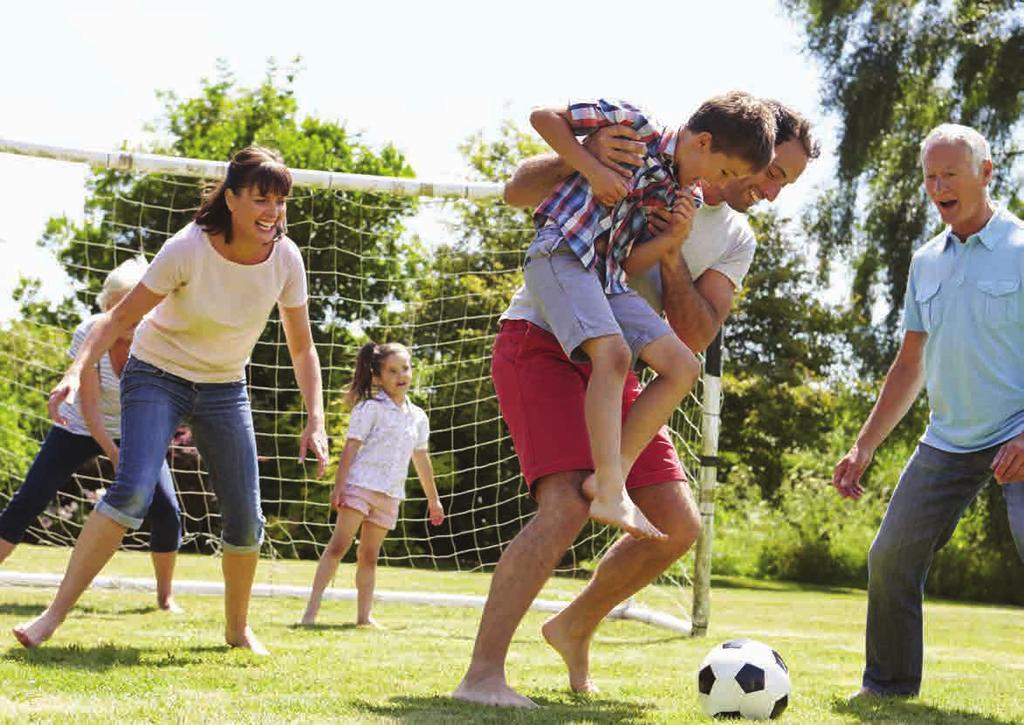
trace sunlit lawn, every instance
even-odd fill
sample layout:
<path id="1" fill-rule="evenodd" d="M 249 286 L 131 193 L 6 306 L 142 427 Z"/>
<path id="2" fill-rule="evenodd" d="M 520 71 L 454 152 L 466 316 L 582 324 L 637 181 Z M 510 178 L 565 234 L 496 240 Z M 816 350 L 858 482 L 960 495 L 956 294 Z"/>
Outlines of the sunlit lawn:
<path id="1" fill-rule="evenodd" d="M 933 602 L 926 609 L 926 681 L 921 699 L 851 707 L 844 699 L 857 688 L 862 661 L 865 596 L 861 591 L 831 591 L 735 580 L 714 582 L 711 632 L 706 639 L 691 639 L 635 622 L 606 622 L 594 642 L 593 675 L 602 693 L 588 698 L 569 694 L 562 663 L 539 636 L 544 614 L 529 613 L 513 644 L 508 670 L 512 684 L 544 706 L 536 712 L 515 712 L 458 704 L 447 698 L 464 671 L 473 643 L 480 610 L 379 603 L 375 613 L 387 630 L 352 629 L 354 602 L 327 602 L 317 629 L 295 628 L 303 602 L 297 599 L 254 599 L 252 624 L 274 655 L 266 660 L 222 647 L 220 597 L 180 595 L 186 614 L 175 616 L 155 611 L 150 593 L 91 591 L 51 643 L 36 651 L 22 650 L 8 634 L 10 627 L 40 611 L 53 591 L 18 588 L 0 588 L 0 715 L 11 721 L 222 721 L 267 721 L 560 723 L 565 722 L 675 723 L 703 720 L 696 698 L 695 671 L 706 650 L 722 639 L 744 636 L 765 640 L 782 652 L 791 668 L 795 689 L 783 722 L 812 723 L 860 721 L 1004 723 L 1024 722 L 1024 609 Z M 380 573 L 380 589 L 485 593 L 490 576 L 391 569 Z M 68 551 L 22 546 L 2 570 L 60 573 Z M 259 577 L 265 583 L 309 585 L 313 562 L 264 562 Z M 182 556 L 179 579 L 219 580 L 219 562 L 212 557 Z M 147 576 L 150 568 L 144 554 L 118 554 L 104 575 Z M 558 600 L 578 588 L 578 582 L 557 578 L 542 596 Z M 335 585 L 351 587 L 352 565 L 344 564 Z"/>

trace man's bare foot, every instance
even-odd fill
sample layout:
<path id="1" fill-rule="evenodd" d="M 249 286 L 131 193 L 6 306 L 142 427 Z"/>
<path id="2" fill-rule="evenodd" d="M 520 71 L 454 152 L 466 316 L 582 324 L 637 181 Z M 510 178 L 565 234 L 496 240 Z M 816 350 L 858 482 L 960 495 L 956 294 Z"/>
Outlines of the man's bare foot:
<path id="1" fill-rule="evenodd" d="M 582 484 L 583 495 L 591 501 L 589 517 L 596 522 L 617 527 L 638 539 L 667 539 L 666 535 L 649 522 L 640 510 L 636 507 L 623 489 L 616 495 L 605 495 L 598 490 L 595 475 L 591 473 Z"/>
<path id="2" fill-rule="evenodd" d="M 228 645 L 234 648 L 249 649 L 253 654 L 261 656 L 267 656 L 271 653 L 256 637 L 250 628 L 246 627 L 241 634 L 237 636 L 233 636 L 226 634 L 225 638 Z"/>
<path id="3" fill-rule="evenodd" d="M 381 630 L 385 630 L 387 628 L 376 621 L 376 620 L 371 617 L 364 620 L 358 620 L 356 623 L 356 627 L 363 628 L 368 628 Z"/>
<path id="4" fill-rule="evenodd" d="M 466 702 L 501 707 L 514 707 L 526 709 L 534 709 L 539 706 L 530 699 L 518 693 L 508 686 L 502 675 L 472 681 L 467 674 L 452 695 L 453 699 Z"/>
<path id="5" fill-rule="evenodd" d="M 545 622 L 541 631 L 548 644 L 559 653 L 568 668 L 570 687 L 574 692 L 592 694 L 600 691 L 592 682 L 589 676 L 589 638 L 573 637 L 566 623 L 561 620 L 561 614 L 557 614 Z"/>
<path id="6" fill-rule="evenodd" d="M 26 648 L 36 648 L 49 639 L 60 625 L 61 621 L 48 616 L 47 611 L 32 620 L 14 627 L 12 633 L 18 642 Z"/>
<path id="7" fill-rule="evenodd" d="M 163 600 L 158 600 L 158 608 L 170 614 L 183 614 L 185 610 L 176 602 L 173 596 L 169 596 Z"/>

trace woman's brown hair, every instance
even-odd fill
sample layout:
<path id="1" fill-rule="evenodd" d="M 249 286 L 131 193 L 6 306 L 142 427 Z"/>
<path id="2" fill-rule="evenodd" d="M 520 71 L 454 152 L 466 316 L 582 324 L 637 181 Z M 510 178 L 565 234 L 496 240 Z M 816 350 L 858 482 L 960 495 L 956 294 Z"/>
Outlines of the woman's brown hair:
<path id="1" fill-rule="evenodd" d="M 231 213 L 225 198 L 227 189 L 238 195 L 243 189 L 255 187 L 262 196 L 272 192 L 286 197 L 292 188 L 292 177 L 281 156 L 275 151 L 260 146 L 249 146 L 237 152 L 231 159 L 226 176 L 221 182 L 204 193 L 202 203 L 193 220 L 206 232 L 223 236 L 225 243 L 230 243 L 232 239 Z"/>

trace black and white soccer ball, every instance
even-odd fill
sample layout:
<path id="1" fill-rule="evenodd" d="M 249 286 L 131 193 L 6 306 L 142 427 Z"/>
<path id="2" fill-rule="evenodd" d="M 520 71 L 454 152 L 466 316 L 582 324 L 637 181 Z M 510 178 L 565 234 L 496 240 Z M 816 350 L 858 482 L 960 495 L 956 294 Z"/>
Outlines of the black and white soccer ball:
<path id="1" fill-rule="evenodd" d="M 698 695 L 702 708 L 707 715 L 718 718 L 743 718 L 757 720 L 776 719 L 785 710 L 788 704 L 791 687 L 788 668 L 780 655 L 770 647 L 758 641 L 747 639 L 737 639 L 724 642 L 711 650 L 701 663 L 698 673 Z"/>

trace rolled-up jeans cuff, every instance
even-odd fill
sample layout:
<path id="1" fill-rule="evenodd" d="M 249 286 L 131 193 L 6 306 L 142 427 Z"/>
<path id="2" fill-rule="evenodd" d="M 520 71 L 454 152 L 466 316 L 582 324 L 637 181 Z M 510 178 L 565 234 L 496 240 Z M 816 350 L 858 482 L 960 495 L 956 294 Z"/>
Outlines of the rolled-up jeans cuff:
<path id="1" fill-rule="evenodd" d="M 131 529 L 138 529 L 143 522 L 143 518 L 135 518 L 124 513 L 102 500 L 96 506 L 94 510 L 106 516 L 122 526 Z"/>
<path id="2" fill-rule="evenodd" d="M 230 544 L 222 540 L 221 543 L 222 550 L 224 553 L 237 554 L 243 554 L 259 552 L 262 546 L 263 540 L 263 536 L 261 535 L 256 543 L 250 546 L 241 546 Z"/>

